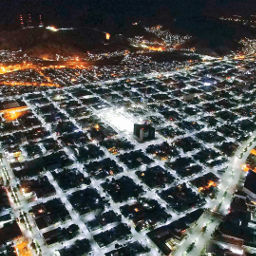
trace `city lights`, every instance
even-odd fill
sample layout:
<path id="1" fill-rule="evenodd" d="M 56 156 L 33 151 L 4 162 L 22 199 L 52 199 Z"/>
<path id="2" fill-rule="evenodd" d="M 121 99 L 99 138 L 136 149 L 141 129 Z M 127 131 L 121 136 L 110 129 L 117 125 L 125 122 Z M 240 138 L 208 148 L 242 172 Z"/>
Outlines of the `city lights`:
<path id="1" fill-rule="evenodd" d="M 51 31 L 53 32 L 57 32 L 60 30 L 54 26 L 47 26 L 46 29 Z"/>
<path id="2" fill-rule="evenodd" d="M 19 107 L 8 109 L 2 110 L 1 109 L 0 114 L 2 114 L 4 119 L 8 122 L 11 122 L 21 117 L 27 113 L 28 111 L 28 107 L 24 106 L 25 107 Z"/>
<path id="3" fill-rule="evenodd" d="M 203 187 L 199 187 L 198 190 L 200 192 L 206 190 L 207 190 L 212 187 L 216 187 L 217 185 L 217 183 L 211 180 L 209 180 L 207 185 Z"/>
<path id="4" fill-rule="evenodd" d="M 120 131 L 125 133 L 129 135 L 132 135 L 133 131 L 133 128 L 135 119 L 128 114 L 124 109 L 120 108 L 108 108 L 101 110 L 98 116 L 107 123 L 108 123 L 112 126 Z"/>
<path id="5" fill-rule="evenodd" d="M 16 16 L 11 12 L 2 13 L 6 23 L 1 25 L 0 52 L 0 254 L 11 256 L 130 255 L 171 255 L 175 256 L 246 255 L 256 251 L 254 235 L 256 231 L 256 101 L 256 37 L 252 32 L 256 27 L 255 3 L 247 4 L 245 9 L 234 1 L 218 1 L 213 5 L 206 2 L 202 10 L 200 1 L 193 1 L 193 9 L 190 1 L 166 1 L 150 4 L 145 1 L 133 1 L 132 7 L 105 1 L 76 1 L 75 5 L 66 0 L 31 5 L 29 0 L 24 0 L 13 6 Z M 3 4 L 1 11 L 11 9 Z"/>

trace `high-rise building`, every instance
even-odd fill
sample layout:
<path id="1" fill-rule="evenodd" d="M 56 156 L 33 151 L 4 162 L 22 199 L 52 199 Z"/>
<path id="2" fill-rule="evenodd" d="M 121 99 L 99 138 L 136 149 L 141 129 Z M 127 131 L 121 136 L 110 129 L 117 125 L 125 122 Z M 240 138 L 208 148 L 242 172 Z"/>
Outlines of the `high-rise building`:
<path id="1" fill-rule="evenodd" d="M 28 18 L 27 22 L 28 26 L 32 26 L 32 17 L 31 13 L 28 14 Z"/>
<path id="2" fill-rule="evenodd" d="M 142 142 L 154 139 L 155 137 L 155 130 L 150 124 L 144 123 L 146 124 L 134 124 L 134 135 L 139 142 Z"/>
<path id="3" fill-rule="evenodd" d="M 39 27 L 43 27 L 44 23 L 43 25 L 43 21 L 42 14 L 39 14 Z"/>
<path id="4" fill-rule="evenodd" d="M 22 28 L 23 26 L 24 28 L 24 21 L 23 16 L 21 13 L 19 16 L 19 22 Z"/>

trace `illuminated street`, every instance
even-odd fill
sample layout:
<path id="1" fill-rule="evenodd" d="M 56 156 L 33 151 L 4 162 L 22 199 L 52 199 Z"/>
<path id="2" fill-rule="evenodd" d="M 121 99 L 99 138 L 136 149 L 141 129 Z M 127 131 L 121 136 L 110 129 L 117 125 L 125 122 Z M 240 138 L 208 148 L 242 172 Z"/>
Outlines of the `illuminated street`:
<path id="1" fill-rule="evenodd" d="M 242 166 L 245 161 L 254 147 L 256 138 L 256 133 L 254 133 L 249 140 L 242 145 L 237 151 L 230 163 L 227 170 L 223 176 L 222 181 L 218 186 L 219 190 L 215 200 L 209 203 L 209 210 L 204 213 L 199 219 L 191 228 L 188 233 L 188 234 L 180 244 L 178 250 L 175 251 L 174 255 L 199 255 L 205 249 L 212 238 L 213 233 L 219 224 L 221 223 L 222 217 L 226 215 L 229 209 L 233 195 L 242 179 L 244 181 L 244 172 L 242 172 Z M 192 243 L 195 243 L 195 247 L 189 252 L 187 252 L 189 247 Z M 204 227 L 206 228 L 206 231 L 203 231 Z M 238 157 L 242 154 L 242 158 Z"/>
<path id="2" fill-rule="evenodd" d="M 232 196 L 232 191 L 224 192 L 238 182 L 241 171 L 241 164 L 247 153 L 233 166 L 229 167 L 223 176 L 220 170 L 228 166 L 228 162 L 237 157 L 229 158 L 230 150 L 236 151 L 236 147 L 243 148 L 243 144 L 239 144 L 248 136 L 254 136 L 243 123 L 254 119 L 252 115 L 244 115 L 243 109 L 255 107 L 249 100 L 254 94 L 256 90 L 249 90 L 245 99 L 240 93 L 231 98 L 239 103 L 232 107 L 229 95 L 224 92 L 231 86 L 235 88 L 243 81 L 240 73 L 238 81 L 234 75 L 233 82 L 228 82 L 227 87 L 221 87 L 221 83 L 229 76 L 220 77 L 221 72 L 210 77 L 201 77 L 202 70 L 237 68 L 238 73 L 242 65 L 251 66 L 251 72 L 254 59 L 235 60 L 230 56 L 222 60 L 210 59 L 203 63 L 190 64 L 189 68 L 165 72 L 156 72 L 140 76 L 89 84 L 74 83 L 59 89 L 45 89 L 39 93 L 24 92 L 20 98 L 12 94 L 12 100 L 21 101 L 20 111 L 25 111 L 24 115 L 16 114 L 7 116 L 7 110 L 2 110 L 2 118 L 6 121 L 6 125 L 13 121 L 18 123 L 30 116 L 36 124 L 28 130 L 39 129 L 37 137 L 26 138 L 21 142 L 8 143 L 15 130 L 25 134 L 26 130 L 17 130 L 19 126 L 6 128 L 2 135 L 2 147 L 4 159 L 11 163 L 6 166 L 5 180 L 12 179 L 11 188 L 21 187 L 33 191 L 26 184 L 33 181 L 36 175 L 47 182 L 50 194 L 33 196 L 23 200 L 22 194 L 17 195 L 18 206 L 28 217 L 32 227 L 32 234 L 24 230 L 24 234 L 38 243 L 43 254 L 68 251 L 76 241 L 85 239 L 91 242 L 87 250 L 94 256 L 116 249 L 113 242 L 102 242 L 101 235 L 120 227 L 128 234 L 114 239 L 123 245 L 134 242 L 143 244 L 143 249 L 154 255 L 161 253 L 147 236 L 150 228 L 156 230 L 176 221 L 197 209 L 206 208 L 213 210 L 220 205 L 218 212 L 225 215 Z M 220 220 L 208 211 L 191 228 L 175 255 L 182 255 L 194 239 L 196 245 L 191 254 L 200 252 L 205 246 L 215 228 Z M 51 207 L 48 211 L 55 211 L 49 203 L 56 201 L 60 211 L 66 209 L 61 221 L 57 219 L 58 227 L 64 230 L 75 224 L 78 229 L 76 235 L 61 243 L 56 243 L 50 247 L 41 239 L 56 229 L 55 217 L 48 223 L 42 223 L 40 215 L 34 211 L 42 212 L 39 207 Z M 150 217 L 140 228 L 125 212 L 126 207 L 138 204 L 138 200 L 145 200 L 159 208 L 165 217 L 159 221 Z M 139 144 L 133 136 L 133 124 L 142 122 L 148 119 L 157 130 L 155 140 Z M 88 225 L 97 214 L 110 211 L 121 217 L 117 222 L 111 223 L 103 228 L 92 230 Z M 149 183 L 147 173 L 157 167 L 171 181 L 168 186 L 159 179 Z M 79 201 L 80 194 L 85 196 L 90 192 L 95 199 L 83 211 L 83 201 Z M 69 71 L 57 70 L 51 79 L 61 84 Z M 101 161 L 112 161 L 112 170 L 105 166 L 104 174 L 90 168 L 101 168 Z M 69 186 L 61 174 L 63 168 L 72 175 L 74 180 Z M 240 131 L 229 137 L 223 128 L 234 129 L 229 118 Z M 175 77 L 180 80 L 184 78 L 182 91 L 170 89 L 176 85 Z M 32 165 L 41 159 L 46 159 L 41 164 L 43 168 L 35 172 Z M 183 189 L 188 198 L 176 197 L 175 189 Z M 124 199 L 118 198 L 112 184 L 120 188 L 120 193 L 124 193 Z M 224 111 L 211 104 L 217 101 L 225 107 Z M 199 89 L 195 89 L 194 81 L 201 80 Z M 88 70 L 79 69 L 85 79 Z M 208 197 L 217 189 L 215 200 Z M 136 212 L 146 206 L 134 206 Z M 126 183 L 131 185 L 131 190 L 125 190 Z M 207 223 L 207 228 L 203 235 L 201 230 Z M 226 150 L 224 144 L 234 145 Z M 199 97 L 200 104 L 192 105 Z M 212 137 L 204 136 L 212 133 L 216 134 Z M 122 88 L 129 88 L 129 94 Z M 10 109 L 8 113 L 19 111 Z M 235 173 L 231 179 L 230 172 Z M 184 201 L 182 206 L 178 200 Z M 150 239 L 154 231 L 150 231 Z M 132 193 L 138 193 L 135 198 Z M 140 211 L 150 211 L 145 208 Z M 207 180 L 210 170 L 211 174 Z"/>
<path id="3" fill-rule="evenodd" d="M 3 18 L 0 22 L 1 35 L 0 40 L 0 256 L 216 256 L 251 256 L 256 254 L 256 102 L 256 45 L 255 30 L 256 26 L 255 3 L 250 0 L 202 1 L 198 0 L 162 1 L 72 1 L 26 0 L 9 3 L 4 0 L 0 4 Z"/>

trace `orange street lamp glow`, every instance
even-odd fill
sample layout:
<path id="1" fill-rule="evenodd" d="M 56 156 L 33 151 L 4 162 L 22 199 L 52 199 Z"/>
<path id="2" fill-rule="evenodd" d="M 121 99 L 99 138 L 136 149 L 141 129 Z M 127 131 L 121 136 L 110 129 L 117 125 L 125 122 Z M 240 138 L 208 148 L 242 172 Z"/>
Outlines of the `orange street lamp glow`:
<path id="1" fill-rule="evenodd" d="M 51 83 L 46 83 L 30 82 L 24 82 L 8 81 L 4 81 L 0 83 L 3 85 L 10 86 L 37 86 L 42 87 L 40 86 L 47 87 L 60 87 L 60 85 L 59 84 Z"/>
<path id="2" fill-rule="evenodd" d="M 253 155 L 256 155 L 256 149 L 252 149 L 250 153 Z"/>
<path id="3" fill-rule="evenodd" d="M 71 61 L 70 60 L 62 63 L 63 64 L 57 65 L 38 65 L 31 63 L 24 62 L 20 64 L 10 64 L 8 65 L 4 63 L 0 63 L 0 75 L 1 75 L 18 71 L 29 70 L 33 70 L 39 74 L 40 76 L 46 80 L 46 82 L 33 82 L 17 81 L 13 81 L 7 80 L 1 81 L 1 85 L 12 86 L 35 86 L 56 87 L 60 87 L 60 85 L 56 83 L 53 82 L 50 77 L 46 76 L 43 71 L 49 69 L 63 69 L 67 68 L 76 69 L 80 69 L 80 70 L 88 68 L 88 63 L 87 63 L 83 61 L 78 57 Z"/>
<path id="4" fill-rule="evenodd" d="M 109 34 L 111 33 L 107 33 L 105 34 L 106 40 L 110 40 L 111 35 Z"/>
<path id="5" fill-rule="evenodd" d="M 236 55 L 235 57 L 234 55 L 234 60 L 244 60 L 245 59 L 245 55 Z"/>
<path id="6" fill-rule="evenodd" d="M 30 248 L 29 247 L 29 242 L 24 238 L 20 239 L 16 242 L 16 243 L 15 247 L 14 247 L 17 254 L 17 255 L 24 256 L 31 256 L 33 255 Z"/>
<path id="7" fill-rule="evenodd" d="M 165 47 L 161 46 L 157 47 L 159 46 L 149 46 L 143 43 L 143 44 L 140 45 L 141 47 L 151 51 L 156 51 L 161 52 L 166 50 Z"/>
<path id="8" fill-rule="evenodd" d="M 246 164 L 243 164 L 242 166 L 242 170 L 246 172 L 248 172 L 250 170 L 250 166 Z"/>
<path id="9" fill-rule="evenodd" d="M 198 190 L 200 192 L 208 189 L 212 187 L 216 187 L 217 185 L 217 183 L 211 180 L 209 180 L 207 185 L 203 187 L 199 187 Z"/>
<path id="10" fill-rule="evenodd" d="M 99 131 L 100 129 L 99 123 L 98 125 L 97 123 L 94 127 L 96 131 Z"/>
<path id="11" fill-rule="evenodd" d="M 0 114 L 2 113 L 3 114 L 3 118 L 8 122 L 11 122 L 19 118 L 24 115 L 28 112 L 28 108 L 27 106 L 23 106 L 23 107 L 12 108 L 4 110 L 2 110 L 1 109 Z"/>

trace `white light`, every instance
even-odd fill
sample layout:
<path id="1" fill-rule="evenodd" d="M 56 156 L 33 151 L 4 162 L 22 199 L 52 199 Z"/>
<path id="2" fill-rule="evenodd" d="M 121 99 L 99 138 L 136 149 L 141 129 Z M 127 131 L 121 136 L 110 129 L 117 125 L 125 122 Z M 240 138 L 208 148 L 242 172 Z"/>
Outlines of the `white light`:
<path id="1" fill-rule="evenodd" d="M 220 242 L 221 247 L 226 249 L 227 248 L 228 249 L 235 254 L 242 255 L 244 254 L 244 251 L 241 249 L 235 247 L 231 245 L 227 245 L 221 242 L 221 244 Z"/>
<path id="2" fill-rule="evenodd" d="M 107 108 L 102 110 L 101 110 L 99 114 L 98 115 L 104 122 L 113 128 L 115 128 L 120 131 L 132 135 L 133 131 L 134 123 L 136 123 L 135 119 L 131 116 L 122 108 Z"/>
<path id="3" fill-rule="evenodd" d="M 52 26 L 47 26 L 46 29 L 51 31 L 54 32 L 58 32 L 59 31 L 56 27 Z"/>

